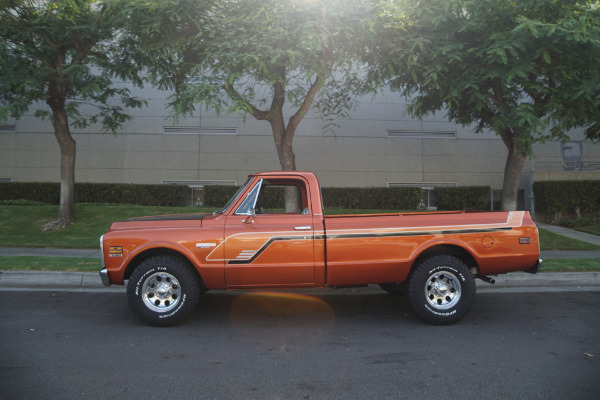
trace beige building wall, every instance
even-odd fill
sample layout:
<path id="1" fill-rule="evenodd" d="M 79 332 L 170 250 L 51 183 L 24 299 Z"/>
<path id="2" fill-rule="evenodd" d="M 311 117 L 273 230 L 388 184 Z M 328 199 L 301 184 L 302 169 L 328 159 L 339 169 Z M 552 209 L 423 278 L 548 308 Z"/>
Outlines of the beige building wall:
<path id="1" fill-rule="evenodd" d="M 403 99 L 392 93 L 362 100 L 350 119 L 336 121 L 335 133 L 323 131 L 324 122 L 311 111 L 300 124 L 294 140 L 297 168 L 316 172 L 324 186 L 385 186 L 393 184 L 413 184 L 422 186 L 449 185 L 488 185 L 497 190 L 501 189 L 507 151 L 499 137 L 491 133 L 475 134 L 472 127 L 464 127 L 448 122 L 443 114 L 431 116 L 420 121 L 407 116 Z M 195 112 L 193 116 L 174 122 L 170 120 L 166 102 L 168 93 L 146 88 L 140 95 L 149 99 L 149 107 L 129 112 L 134 117 L 117 134 L 101 133 L 99 127 L 92 127 L 84 131 L 72 130 L 77 144 L 76 167 L 76 182 L 150 183 L 161 184 L 175 181 L 201 184 L 214 182 L 242 184 L 250 172 L 280 169 L 269 124 L 263 121 L 256 121 L 251 116 L 221 115 L 203 109 Z M 42 121 L 34 117 L 32 112 L 18 121 L 3 122 L 0 132 L 0 179 L 16 181 L 59 181 L 59 149 L 49 121 Z M 521 187 L 527 189 L 540 169 L 562 168 L 562 146 L 560 141 L 534 145 L 535 156 L 525 166 Z M 600 161 L 600 146 L 583 140 L 583 132 L 572 132 L 572 139 L 582 141 L 584 159 Z M 174 126 L 206 129 L 209 133 L 197 134 L 166 133 L 164 129 Z M 415 137 L 394 137 L 398 133 Z M 220 129 L 226 129 L 225 133 L 215 134 Z"/>

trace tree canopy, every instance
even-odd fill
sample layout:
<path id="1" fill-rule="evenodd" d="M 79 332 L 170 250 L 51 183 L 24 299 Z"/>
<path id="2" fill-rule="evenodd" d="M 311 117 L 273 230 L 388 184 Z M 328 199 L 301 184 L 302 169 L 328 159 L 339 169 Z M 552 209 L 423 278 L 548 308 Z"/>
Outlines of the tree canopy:
<path id="1" fill-rule="evenodd" d="M 58 221 L 49 227 L 63 227 L 73 222 L 74 192 L 74 173 L 76 145 L 71 135 L 70 127 L 82 128 L 99 123 L 104 131 L 114 131 L 129 119 L 122 107 L 140 107 L 144 102 L 131 96 L 128 88 L 114 86 L 112 80 L 116 77 L 141 85 L 137 66 L 125 63 L 118 41 L 119 28 L 124 25 L 122 7 L 120 1 L 70 0 L 40 1 L 14 0 L 0 0 L 0 119 L 10 117 L 19 118 L 32 107 L 36 116 L 50 119 L 61 150 L 61 197 Z M 120 99 L 122 106 L 114 103 L 114 98 Z"/>
<path id="2" fill-rule="evenodd" d="M 371 60 L 370 76 L 390 83 L 391 87 L 410 98 L 410 113 L 419 117 L 438 111 L 446 111 L 449 119 L 463 125 L 475 125 L 477 133 L 489 129 L 501 137 L 508 150 L 502 197 L 503 209 L 515 209 L 520 176 L 527 156 L 531 154 L 533 144 L 551 139 L 566 139 L 570 128 L 587 127 L 589 137 L 598 137 L 600 116 L 600 12 L 597 1 L 579 0 L 392 0 L 384 14 L 380 32 L 383 37 Z"/>
<path id="3" fill-rule="evenodd" d="M 147 67 L 153 82 L 161 88 L 175 90 L 170 104 L 175 115 L 187 115 L 199 105 L 213 108 L 220 112 L 239 112 L 270 123 L 282 170 L 295 170 L 296 166 L 292 143 L 296 128 L 310 108 L 316 108 L 325 119 L 344 115 L 353 107 L 355 97 L 351 95 L 362 85 L 360 65 L 355 62 L 366 50 L 370 27 L 378 14 L 377 7 L 380 2 L 361 0 L 333 0 L 323 1 L 301 0 L 204 0 L 173 0 L 143 1 L 137 2 L 132 14 L 131 41 L 143 51 L 148 59 Z"/>

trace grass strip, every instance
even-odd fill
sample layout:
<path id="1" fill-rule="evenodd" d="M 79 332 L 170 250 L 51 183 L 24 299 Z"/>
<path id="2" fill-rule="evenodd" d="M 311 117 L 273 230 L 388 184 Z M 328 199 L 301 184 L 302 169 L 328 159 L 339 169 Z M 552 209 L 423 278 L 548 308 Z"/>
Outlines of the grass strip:
<path id="1" fill-rule="evenodd" d="M 100 259 L 92 258 L 62 257 L 17 256 L 0 256 L 0 271 L 64 271 L 87 272 L 96 272 L 100 270 L 101 266 Z"/>
<path id="2" fill-rule="evenodd" d="M 600 250 L 600 246 L 579 240 L 566 237 L 543 229 L 539 229 L 540 241 L 540 248 L 542 251 L 557 250 Z"/>
<path id="3" fill-rule="evenodd" d="M 576 230 L 587 233 L 600 236 L 600 225 L 593 225 L 595 226 L 577 227 Z"/>

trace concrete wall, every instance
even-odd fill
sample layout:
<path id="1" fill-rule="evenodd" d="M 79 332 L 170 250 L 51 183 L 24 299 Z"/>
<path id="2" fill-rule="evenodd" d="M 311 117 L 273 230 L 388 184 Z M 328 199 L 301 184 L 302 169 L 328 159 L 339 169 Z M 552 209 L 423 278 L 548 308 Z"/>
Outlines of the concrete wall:
<path id="1" fill-rule="evenodd" d="M 335 134 L 322 131 L 325 122 L 310 112 L 300 124 L 294 142 L 298 170 L 316 171 L 324 186 L 385 186 L 391 183 L 489 185 L 498 191 L 502 186 L 506 150 L 501 140 L 493 133 L 475 134 L 472 127 L 463 127 L 447 122 L 444 115 L 434 115 L 422 120 L 415 120 L 406 115 L 404 102 L 399 96 L 390 93 L 362 100 L 350 119 L 336 121 Z M 159 183 L 167 181 L 234 181 L 241 185 L 249 172 L 280 169 L 269 123 L 233 115 L 218 116 L 214 111 L 201 110 L 175 124 L 170 120 L 166 102 L 168 94 L 149 88 L 140 94 L 150 99 L 148 108 L 130 111 L 134 118 L 115 135 L 101 132 L 99 127 L 92 127 L 84 131 L 72 130 L 77 143 L 76 182 Z M 7 121 L 16 126 L 15 132 L 0 132 L 0 179 L 16 181 L 59 181 L 59 149 L 48 121 L 41 121 L 33 116 L 33 107 L 30 114 L 17 121 Z M 536 165 L 560 163 L 562 156 L 559 141 L 534 146 L 536 158 L 526 164 L 521 185 L 525 190 L 531 183 Z M 162 127 L 179 126 L 214 128 L 235 128 L 238 133 L 225 135 L 205 134 L 165 134 Z M 456 132 L 453 138 L 411 138 L 389 137 L 388 130 Z M 585 141 L 585 156 L 600 160 L 600 146 Z M 572 136 L 580 141 L 583 137 L 581 132 L 574 132 Z"/>

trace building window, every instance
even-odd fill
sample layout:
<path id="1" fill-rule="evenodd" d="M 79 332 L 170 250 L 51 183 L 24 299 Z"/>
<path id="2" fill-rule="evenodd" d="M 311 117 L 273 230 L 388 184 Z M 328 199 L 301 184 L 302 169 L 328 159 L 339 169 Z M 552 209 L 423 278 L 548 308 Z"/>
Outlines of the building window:
<path id="1" fill-rule="evenodd" d="M 15 133 L 16 131 L 16 125 L 0 125 L 0 133 Z"/>
<path id="2" fill-rule="evenodd" d="M 583 165 L 583 161 L 582 142 L 574 141 L 569 141 L 562 144 L 563 168 L 564 171 L 577 171 L 582 170 Z"/>
<path id="3" fill-rule="evenodd" d="M 185 127 L 180 126 L 176 127 L 163 127 L 163 134 L 179 134 L 214 135 L 237 135 L 237 128 L 219 128 L 197 127 Z"/>
<path id="4" fill-rule="evenodd" d="M 387 129 L 388 137 L 401 138 L 448 138 L 452 139 L 456 138 L 456 131 L 437 131 L 415 130 L 393 130 Z"/>

